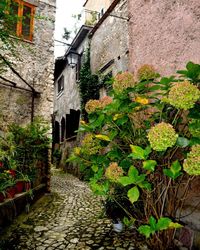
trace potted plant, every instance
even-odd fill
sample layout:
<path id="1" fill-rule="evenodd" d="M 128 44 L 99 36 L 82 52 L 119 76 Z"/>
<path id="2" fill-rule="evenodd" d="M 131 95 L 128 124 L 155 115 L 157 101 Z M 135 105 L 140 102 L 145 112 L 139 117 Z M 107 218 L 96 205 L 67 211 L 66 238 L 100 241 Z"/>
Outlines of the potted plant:
<path id="1" fill-rule="evenodd" d="M 30 177 L 29 179 L 28 175 L 24 174 L 23 173 L 18 171 L 17 174 L 16 184 L 15 185 L 17 193 L 22 193 L 20 192 L 26 191 L 30 189 Z"/>
<path id="2" fill-rule="evenodd" d="M 9 178 L 7 182 L 6 197 L 9 198 L 14 198 L 14 197 L 16 193 L 16 189 L 15 184 L 16 182 L 14 178 Z"/>

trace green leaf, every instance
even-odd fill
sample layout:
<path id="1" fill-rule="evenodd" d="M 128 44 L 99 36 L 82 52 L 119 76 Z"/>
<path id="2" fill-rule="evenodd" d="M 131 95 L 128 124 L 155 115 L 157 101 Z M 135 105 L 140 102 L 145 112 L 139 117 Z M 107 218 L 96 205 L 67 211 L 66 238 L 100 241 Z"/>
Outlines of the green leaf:
<path id="1" fill-rule="evenodd" d="M 150 146 L 147 146 L 144 151 L 145 151 L 145 159 L 147 159 L 149 155 L 152 151 Z"/>
<path id="2" fill-rule="evenodd" d="M 193 136 L 190 140 L 190 142 L 189 146 L 193 146 L 194 145 L 200 144 L 200 138 L 194 137 Z"/>
<path id="3" fill-rule="evenodd" d="M 94 129 L 95 128 L 101 126 L 102 126 L 103 123 L 105 119 L 105 115 L 103 114 L 102 114 L 97 118 L 99 119 L 97 119 L 93 122 L 90 123 Z"/>
<path id="4" fill-rule="evenodd" d="M 98 166 L 96 165 L 94 165 L 90 168 L 92 168 L 93 172 L 96 172 L 94 173 L 98 172 Z"/>
<path id="5" fill-rule="evenodd" d="M 96 138 L 104 141 L 111 141 L 109 137 L 106 135 L 98 134 L 100 135 L 95 135 Z"/>
<path id="6" fill-rule="evenodd" d="M 164 169 L 163 172 L 167 177 L 168 175 L 168 177 L 173 179 L 174 178 L 173 174 L 170 169 Z"/>
<path id="7" fill-rule="evenodd" d="M 138 188 L 136 186 L 132 188 L 128 191 L 128 197 L 131 202 L 132 203 L 133 203 L 137 201 L 140 195 Z"/>
<path id="8" fill-rule="evenodd" d="M 143 181 L 143 182 L 138 184 L 138 185 L 140 188 L 144 188 L 150 191 L 151 191 L 152 188 L 150 183 L 147 181 Z"/>
<path id="9" fill-rule="evenodd" d="M 108 182 L 102 183 L 104 184 L 99 184 L 94 181 L 96 180 L 92 180 L 90 183 L 90 186 L 93 192 L 98 195 L 106 195 L 109 189 L 109 184 Z"/>
<path id="10" fill-rule="evenodd" d="M 194 119 L 200 119 L 200 104 L 196 103 L 194 107 L 195 108 L 190 109 L 189 112 L 188 117 Z"/>
<path id="11" fill-rule="evenodd" d="M 143 159 L 144 161 L 145 157 L 145 150 L 138 146 L 130 145 L 132 152 L 132 154 L 128 155 L 134 159 Z"/>
<path id="12" fill-rule="evenodd" d="M 124 186 L 126 186 L 132 184 L 133 184 L 133 180 L 129 177 L 125 176 L 124 177 L 120 177 L 118 181 L 118 182 Z"/>
<path id="13" fill-rule="evenodd" d="M 155 232 L 156 228 L 156 219 L 152 216 L 151 217 L 150 215 L 149 222 L 151 229 L 153 229 Z"/>
<path id="14" fill-rule="evenodd" d="M 177 142 L 176 140 L 176 145 L 180 147 L 184 148 L 188 146 L 190 142 L 187 138 L 183 137 L 178 137 Z"/>
<path id="15" fill-rule="evenodd" d="M 124 225 L 126 225 L 128 227 L 132 226 L 135 222 L 136 220 L 133 218 L 129 219 L 126 217 L 124 217 L 123 220 Z"/>
<path id="16" fill-rule="evenodd" d="M 177 160 L 173 162 L 171 168 L 170 168 L 173 173 L 175 174 L 180 172 L 181 170 L 181 166 L 178 160 Z"/>
<path id="17" fill-rule="evenodd" d="M 135 180 L 138 176 L 139 174 L 138 170 L 136 170 L 138 169 L 133 166 L 132 165 L 129 169 L 128 174 L 128 176 Z"/>
<path id="18" fill-rule="evenodd" d="M 138 230 L 140 234 L 142 234 L 147 238 L 149 238 L 151 234 L 154 234 L 156 232 L 152 230 L 150 226 L 146 225 L 143 225 L 139 227 Z"/>
<path id="19" fill-rule="evenodd" d="M 169 228 L 172 229 L 177 229 L 183 227 L 182 225 L 178 223 L 170 222 L 169 224 Z"/>
<path id="20" fill-rule="evenodd" d="M 164 169 L 163 171 L 165 175 L 173 179 L 175 179 L 181 175 L 182 174 L 181 170 L 181 166 L 178 160 L 174 162 L 173 162 L 171 167 L 169 168 L 171 169 Z"/>
<path id="21" fill-rule="evenodd" d="M 171 219 L 170 219 L 166 217 L 161 217 L 158 221 L 158 222 L 156 226 L 156 231 L 164 230 L 168 229 L 171 222 Z"/>
<path id="22" fill-rule="evenodd" d="M 153 172 L 155 169 L 156 164 L 157 166 L 157 162 L 154 160 L 148 160 L 143 162 L 143 167 L 145 170 Z"/>

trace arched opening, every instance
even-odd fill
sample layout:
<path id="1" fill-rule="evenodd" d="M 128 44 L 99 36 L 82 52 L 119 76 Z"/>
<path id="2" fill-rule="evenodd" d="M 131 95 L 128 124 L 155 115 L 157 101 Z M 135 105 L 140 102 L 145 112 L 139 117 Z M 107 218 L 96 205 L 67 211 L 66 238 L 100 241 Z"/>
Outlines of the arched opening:
<path id="1" fill-rule="evenodd" d="M 62 117 L 61 122 L 61 142 L 63 142 L 65 138 L 65 119 L 66 118 Z"/>
<path id="2" fill-rule="evenodd" d="M 58 121 L 55 121 L 54 126 L 54 134 L 53 138 L 54 144 L 57 144 L 58 143 L 59 145 L 60 141 L 60 126 Z"/>

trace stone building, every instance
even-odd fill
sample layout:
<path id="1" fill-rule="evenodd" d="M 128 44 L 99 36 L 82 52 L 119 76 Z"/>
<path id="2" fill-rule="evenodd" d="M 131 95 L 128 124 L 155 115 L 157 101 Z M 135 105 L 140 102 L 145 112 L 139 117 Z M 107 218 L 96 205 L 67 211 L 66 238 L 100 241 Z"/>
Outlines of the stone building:
<path id="1" fill-rule="evenodd" d="M 61 160 L 61 164 L 62 168 L 65 165 L 64 162 L 66 158 L 70 151 L 76 143 L 76 131 L 79 127 L 80 113 L 80 104 L 79 85 L 78 87 L 81 66 L 84 60 L 85 54 L 89 46 L 88 35 L 92 27 L 85 25 L 83 25 L 78 32 L 64 56 L 56 59 L 54 76 L 55 80 L 54 85 L 54 101 L 53 124 L 53 144 L 54 154 L 56 151 L 56 149 L 60 148 L 62 152 Z"/>
<path id="2" fill-rule="evenodd" d="M 4 130 L 6 125 L 13 122 L 20 124 L 24 124 L 31 121 L 36 116 L 41 116 L 50 122 L 53 111 L 53 81 L 54 59 L 54 27 L 56 4 L 56 0 L 19 0 L 14 2 L 15 4 L 14 13 L 19 16 L 13 28 L 15 35 L 13 39 L 15 46 L 16 57 L 8 51 L 0 49 L 0 53 L 4 60 L 8 61 L 12 64 L 7 65 L 6 69 L 7 70 L 0 75 L 0 104 L 1 108 L 0 115 L 0 120 L 1 130 Z"/>
<path id="3" fill-rule="evenodd" d="M 107 4 L 105 4 L 104 13 L 99 20 L 90 33 L 91 45 L 90 47 L 91 51 L 91 69 L 94 74 L 98 72 L 105 75 L 115 76 L 118 72 L 123 71 L 127 71 L 129 63 L 129 52 L 128 21 L 128 11 L 127 0 L 116 0 L 114 1 L 106 1 Z M 96 4 L 92 5 L 93 1 L 88 0 L 85 7 L 89 6 L 93 10 L 97 10 Z M 103 87 L 100 91 L 100 97 L 106 95 L 106 91 Z"/>

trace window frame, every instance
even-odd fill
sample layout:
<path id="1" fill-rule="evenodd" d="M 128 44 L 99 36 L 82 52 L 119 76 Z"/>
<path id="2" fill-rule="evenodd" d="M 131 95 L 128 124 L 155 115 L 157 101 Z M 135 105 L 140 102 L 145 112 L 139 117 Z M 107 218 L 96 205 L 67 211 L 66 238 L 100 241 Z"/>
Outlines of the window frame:
<path id="1" fill-rule="evenodd" d="M 63 74 L 58 78 L 57 83 L 57 95 L 60 95 L 64 90 L 65 78 Z"/>
<path id="2" fill-rule="evenodd" d="M 29 3 L 24 1 L 25 0 L 10 0 L 17 3 L 18 3 L 18 13 L 17 11 L 18 20 L 16 22 L 16 28 L 15 32 L 17 37 L 22 38 L 24 40 L 26 40 L 32 42 L 33 40 L 34 21 L 35 11 L 36 6 L 33 5 Z M 29 36 L 24 36 L 23 33 L 23 19 L 24 15 L 23 14 L 24 6 L 25 6 L 31 9 L 30 20 Z"/>

